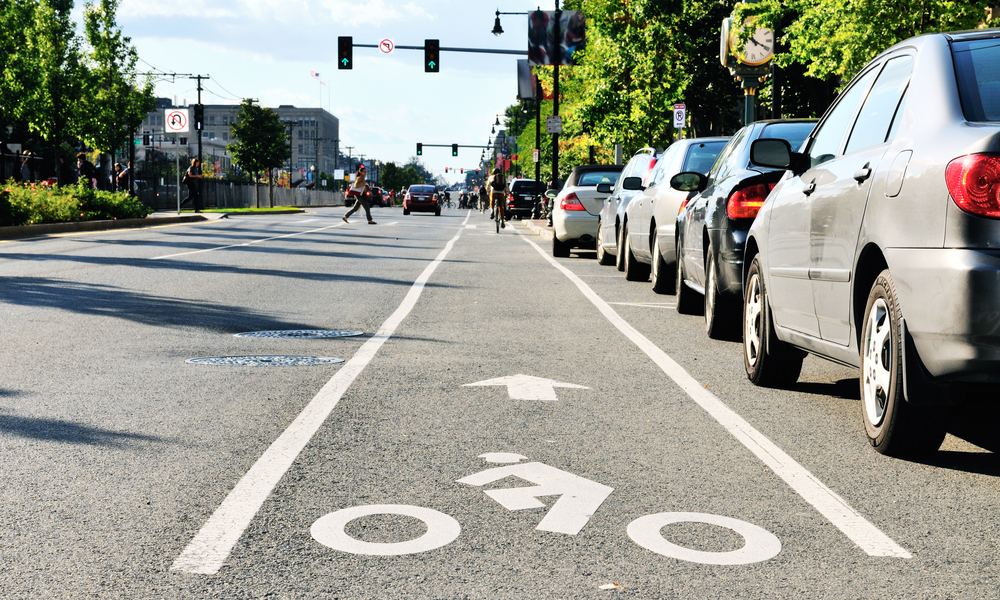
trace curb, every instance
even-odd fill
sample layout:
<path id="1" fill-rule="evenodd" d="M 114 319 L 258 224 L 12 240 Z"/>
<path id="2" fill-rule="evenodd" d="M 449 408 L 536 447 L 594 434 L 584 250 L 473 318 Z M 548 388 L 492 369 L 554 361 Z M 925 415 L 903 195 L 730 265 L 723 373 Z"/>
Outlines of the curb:
<path id="1" fill-rule="evenodd" d="M 24 237 L 53 234 L 110 230 L 116 229 L 139 228 L 170 224 L 200 222 L 225 218 L 229 215 L 219 213 L 218 217 L 213 218 L 203 214 L 186 216 L 170 217 L 150 217 L 139 219 L 105 220 L 31 225 L 6 227 L 0 227 L 0 239 Z"/>
<path id="2" fill-rule="evenodd" d="M 537 234 L 538 236 L 547 241 L 551 241 L 554 237 L 554 233 L 552 229 L 546 227 L 542 227 L 530 220 L 526 220 L 521 222 L 529 229 Z"/>

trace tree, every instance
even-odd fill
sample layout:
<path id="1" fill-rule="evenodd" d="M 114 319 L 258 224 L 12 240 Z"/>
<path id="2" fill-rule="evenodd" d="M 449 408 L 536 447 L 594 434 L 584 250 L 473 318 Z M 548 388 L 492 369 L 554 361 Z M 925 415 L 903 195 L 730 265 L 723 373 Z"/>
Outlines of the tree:
<path id="1" fill-rule="evenodd" d="M 84 14 L 84 29 L 89 52 L 86 56 L 88 66 L 85 98 L 80 116 L 82 137 L 86 143 L 104 152 L 113 153 L 120 151 L 131 141 L 132 135 L 155 105 L 152 83 L 148 76 L 140 87 L 137 80 L 136 67 L 138 56 L 128 37 L 123 36 L 116 22 L 118 0 L 99 0 L 98 4 L 87 3 Z"/>
<path id="2" fill-rule="evenodd" d="M 226 148 L 233 154 L 233 160 L 243 169 L 251 173 L 255 183 L 255 194 L 262 175 L 282 166 L 291 156 L 288 137 L 283 124 L 279 121 L 277 113 L 268 108 L 258 106 L 251 99 L 245 99 L 241 104 L 236 123 L 232 126 L 232 136 L 237 140 Z M 269 194 L 269 206 L 272 199 Z M 259 196 L 256 201 L 259 208 Z"/>

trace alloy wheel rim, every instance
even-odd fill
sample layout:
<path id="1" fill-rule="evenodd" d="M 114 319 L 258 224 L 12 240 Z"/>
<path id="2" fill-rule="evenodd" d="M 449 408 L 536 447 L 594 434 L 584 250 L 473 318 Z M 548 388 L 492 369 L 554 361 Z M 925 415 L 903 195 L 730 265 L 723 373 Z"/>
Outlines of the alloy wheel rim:
<path id="1" fill-rule="evenodd" d="M 891 379 L 891 369 L 896 360 L 893 354 L 891 334 L 891 321 L 887 304 L 883 298 L 878 298 L 873 305 L 865 328 L 865 349 L 863 357 L 862 371 L 864 379 L 864 404 L 867 418 L 872 425 L 877 427 L 881 425 L 885 417 Z"/>
<path id="2" fill-rule="evenodd" d="M 744 343 L 746 356 L 749 365 L 754 366 L 759 359 L 762 349 L 762 334 L 763 314 L 760 282 L 759 275 L 754 274 L 748 285 L 748 294 L 745 309 Z"/>

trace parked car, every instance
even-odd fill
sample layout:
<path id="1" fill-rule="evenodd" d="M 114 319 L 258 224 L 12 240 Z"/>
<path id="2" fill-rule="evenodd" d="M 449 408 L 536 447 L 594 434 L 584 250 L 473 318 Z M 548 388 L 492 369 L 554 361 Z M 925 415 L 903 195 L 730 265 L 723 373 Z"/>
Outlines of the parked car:
<path id="1" fill-rule="evenodd" d="M 595 242 L 598 229 L 598 217 L 606 197 L 607 192 L 602 193 L 597 190 L 603 184 L 607 190 L 616 183 L 622 170 L 620 165 L 587 165 L 575 167 L 553 202 L 552 214 L 553 232 L 553 257 L 568 257 L 572 247 L 588 247 Z"/>
<path id="2" fill-rule="evenodd" d="M 755 385 L 796 381 L 805 351 L 859 369 L 862 420 L 869 443 L 881 454 L 900 455 L 936 450 L 945 436 L 947 406 L 978 398 L 995 398 L 1000 384 L 1000 252 L 1000 153 L 1000 31 L 990 30 L 918 36 L 893 46 L 864 67 L 828 111 L 799 154 L 777 141 L 758 142 L 751 151 L 755 163 L 789 170 L 771 194 L 750 232 L 747 244 L 745 367 Z"/>
<path id="3" fill-rule="evenodd" d="M 599 215 L 596 245 L 598 262 L 603 265 L 616 264 L 619 271 L 624 270 L 624 255 L 619 251 L 620 245 L 621 225 L 624 219 L 625 210 L 629 202 L 640 190 L 656 161 L 655 148 L 644 148 L 636 152 L 624 167 L 618 180 L 608 193 L 610 194 L 600 210 Z M 638 183 L 632 179 L 628 188 L 624 184 L 628 178 L 639 178 Z"/>
<path id="4" fill-rule="evenodd" d="M 509 190 L 506 200 L 507 203 L 505 215 L 508 219 L 513 218 L 521 219 L 526 217 L 531 218 L 532 214 L 536 209 L 536 196 L 539 192 L 539 183 L 533 179 L 513 179 L 508 186 Z"/>
<path id="5" fill-rule="evenodd" d="M 623 227 L 625 231 L 624 270 L 628 280 L 646 280 L 652 272 L 652 288 L 658 293 L 674 293 L 676 281 L 676 246 L 675 231 L 677 215 L 693 194 L 676 190 L 669 185 L 671 178 L 678 173 L 695 171 L 706 175 L 729 139 L 725 137 L 682 139 L 670 145 L 658 159 L 643 190 L 632 198 L 626 207 Z"/>
<path id="6" fill-rule="evenodd" d="M 698 192 L 679 213 L 676 224 L 677 244 L 676 292 L 677 310 L 683 314 L 695 314 L 703 309 L 707 334 L 713 338 L 734 338 L 740 331 L 743 291 L 743 265 L 744 245 L 748 231 L 769 192 L 783 175 L 783 171 L 750 164 L 750 143 L 759 139 L 779 139 L 797 148 L 802 144 L 815 125 L 815 120 L 778 120 L 755 122 L 739 130 L 725 146 L 707 176 L 696 171 L 678 173 L 671 180 L 671 187 L 682 192 Z"/>
<path id="7" fill-rule="evenodd" d="M 433 212 L 436 216 L 440 216 L 441 208 L 439 200 L 433 185 L 415 184 L 409 187 L 403 200 L 403 214 L 408 216 L 411 212 Z"/>

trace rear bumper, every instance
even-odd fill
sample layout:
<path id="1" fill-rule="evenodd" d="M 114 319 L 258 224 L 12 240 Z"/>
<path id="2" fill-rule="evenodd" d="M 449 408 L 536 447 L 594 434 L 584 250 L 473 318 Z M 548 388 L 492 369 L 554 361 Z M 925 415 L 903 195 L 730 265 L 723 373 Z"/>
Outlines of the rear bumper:
<path id="1" fill-rule="evenodd" d="M 585 211 L 567 211 L 558 209 L 553 212 L 553 227 L 555 238 L 562 242 L 578 240 L 586 242 L 590 242 L 596 239 L 599 220 L 599 216 L 591 215 Z"/>
<path id="2" fill-rule="evenodd" d="M 921 361 L 929 375 L 944 382 L 1000 384 L 1000 251 L 956 249 L 886 249 L 885 254 L 893 279 L 908 332 Z"/>
<path id="3" fill-rule="evenodd" d="M 435 202 L 419 201 L 413 201 L 412 200 L 404 202 L 404 208 L 412 212 L 436 212 L 439 208 L 439 204 Z"/>

